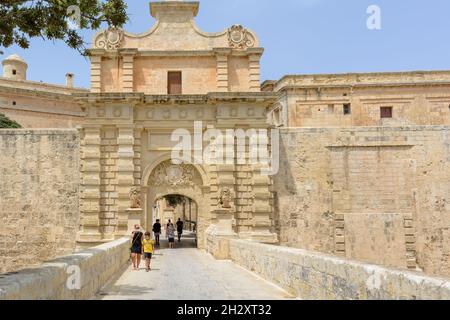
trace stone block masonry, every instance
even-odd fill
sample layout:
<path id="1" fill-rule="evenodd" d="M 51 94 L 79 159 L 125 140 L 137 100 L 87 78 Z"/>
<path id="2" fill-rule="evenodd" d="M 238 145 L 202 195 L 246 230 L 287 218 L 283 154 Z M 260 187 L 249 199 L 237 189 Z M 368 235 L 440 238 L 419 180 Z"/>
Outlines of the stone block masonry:
<path id="1" fill-rule="evenodd" d="M 248 241 L 232 239 L 229 248 L 232 261 L 272 282 L 300 298 L 307 300 L 401 300 L 450 300 L 450 281 L 446 279 L 427 276 L 419 273 L 367 264 L 299 249 L 260 244 Z"/>
<path id="2" fill-rule="evenodd" d="M 123 238 L 118 240 L 47 262 L 36 268 L 26 269 L 14 274 L 0 276 L 0 300 L 83 300 L 93 298 L 103 286 L 117 274 L 123 270 L 127 263 L 129 256 L 130 238 Z M 78 284 L 76 277 L 80 275 Z"/>
<path id="3" fill-rule="evenodd" d="M 37 264 L 60 255 L 72 253 L 75 248 L 75 239 L 79 224 L 79 160 L 80 144 L 77 130 L 48 129 L 44 130 L 0 130 L 0 272 L 15 271 L 23 267 Z"/>
<path id="4" fill-rule="evenodd" d="M 280 143 L 280 172 L 274 179 L 274 191 L 276 199 L 275 220 L 282 245 L 341 256 L 348 259 L 413 270 L 421 270 L 428 274 L 450 277 L 449 243 L 450 191 L 450 143 L 448 126 L 408 126 L 406 127 L 298 128 L 282 129 Z"/>

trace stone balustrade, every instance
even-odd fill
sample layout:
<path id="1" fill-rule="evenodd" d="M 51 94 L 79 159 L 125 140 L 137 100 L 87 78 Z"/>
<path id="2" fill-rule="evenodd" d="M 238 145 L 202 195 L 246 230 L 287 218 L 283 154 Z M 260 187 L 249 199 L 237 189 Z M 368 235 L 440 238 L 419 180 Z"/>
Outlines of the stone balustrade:
<path id="1" fill-rule="evenodd" d="M 39 267 L 27 269 L 14 273 L 0 275 L 0 300 L 71 300 L 88 299 L 93 298 L 98 291 L 110 280 L 124 269 L 129 258 L 129 252 L 130 242 L 129 238 L 121 238 L 121 239 L 59 258 L 53 260 L 43 264 Z"/>
<path id="2" fill-rule="evenodd" d="M 263 277 L 302 299 L 311 300 L 315 299 L 362 300 L 398 300 L 408 299 L 429 300 L 450 300 L 450 280 L 442 278 L 432 277 L 416 272 L 406 270 L 382 267 L 298 249 L 261 244 L 243 240 L 231 239 L 229 246 L 229 254 L 233 262 Z"/>

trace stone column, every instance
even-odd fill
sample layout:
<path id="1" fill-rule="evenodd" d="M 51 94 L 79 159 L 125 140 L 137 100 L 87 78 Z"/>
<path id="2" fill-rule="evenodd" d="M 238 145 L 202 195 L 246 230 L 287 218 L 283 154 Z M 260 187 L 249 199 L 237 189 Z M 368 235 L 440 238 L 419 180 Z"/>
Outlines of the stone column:
<path id="1" fill-rule="evenodd" d="M 81 227 L 77 240 L 82 243 L 85 242 L 93 242 L 101 240 L 101 235 L 99 231 L 100 223 L 100 200 L 101 196 L 100 192 L 101 178 L 101 126 L 93 125 L 90 126 L 86 125 L 83 128 L 81 146 L 81 194 L 80 209 L 81 217 L 80 221 Z"/>
<path id="2" fill-rule="evenodd" d="M 105 50 L 101 49 L 92 49 L 88 52 L 90 53 L 91 67 L 91 92 L 94 93 L 100 93 L 101 91 L 101 73 L 102 57 L 105 53 Z"/>
<path id="3" fill-rule="evenodd" d="M 228 54 L 230 54 L 231 50 L 229 49 L 223 48 L 225 49 L 215 49 L 216 54 L 217 68 L 217 91 L 220 92 L 228 92 L 229 90 L 229 86 L 228 63 Z"/>
<path id="4" fill-rule="evenodd" d="M 117 234 L 120 236 L 129 235 L 132 230 L 132 224 L 129 220 L 128 211 L 130 207 L 130 192 L 134 185 L 134 129 L 132 125 L 117 125 L 118 131 L 118 135 L 117 142 L 118 146 L 117 155 L 117 187 L 118 197 L 117 201 L 118 209 L 118 230 Z"/>
<path id="5" fill-rule="evenodd" d="M 121 49 L 123 50 L 119 50 L 123 60 L 122 72 L 123 70 L 122 79 L 122 91 L 126 93 L 130 93 L 134 91 L 134 58 L 137 52 L 137 49 Z"/>

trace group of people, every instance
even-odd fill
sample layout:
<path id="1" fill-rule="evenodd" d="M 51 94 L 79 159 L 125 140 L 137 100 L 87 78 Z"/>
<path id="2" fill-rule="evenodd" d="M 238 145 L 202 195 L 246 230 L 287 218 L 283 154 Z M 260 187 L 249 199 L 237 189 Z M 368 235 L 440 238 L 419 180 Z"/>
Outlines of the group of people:
<path id="1" fill-rule="evenodd" d="M 151 238 L 151 233 L 147 232 L 143 233 L 139 225 L 135 225 L 135 229 L 132 233 L 131 259 L 133 264 L 133 270 L 139 270 L 142 255 L 144 256 L 147 272 L 151 271 L 151 260 L 155 250 L 155 246 L 160 246 L 160 237 L 162 228 L 159 218 L 153 226 L 152 230 L 154 234 L 154 239 Z M 175 240 L 175 225 L 169 220 L 166 226 L 166 235 L 169 244 L 169 248 L 174 248 Z M 176 229 L 178 236 L 178 242 L 181 242 L 181 238 L 183 233 L 184 222 L 179 219 L 176 223 Z"/>

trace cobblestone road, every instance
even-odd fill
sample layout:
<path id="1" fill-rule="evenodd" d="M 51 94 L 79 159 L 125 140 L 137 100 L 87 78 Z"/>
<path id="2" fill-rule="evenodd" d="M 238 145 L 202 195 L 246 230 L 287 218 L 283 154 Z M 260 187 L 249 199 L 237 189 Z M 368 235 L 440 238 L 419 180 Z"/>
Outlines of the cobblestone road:
<path id="1" fill-rule="evenodd" d="M 167 242 L 162 242 L 162 248 L 156 251 L 155 257 L 152 261 L 152 271 L 147 273 L 143 261 L 139 271 L 132 271 L 131 267 L 115 282 L 103 289 L 98 298 L 108 300 L 225 300 L 246 300 L 293 299 L 288 293 L 229 261 L 218 261 L 203 251 L 196 249 L 192 237 L 184 240 L 174 249 L 167 249 Z"/>

